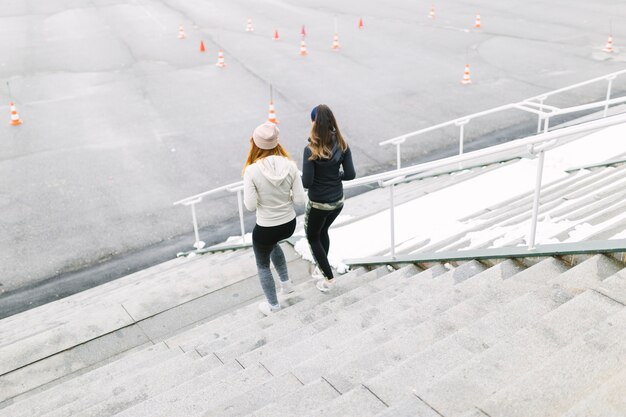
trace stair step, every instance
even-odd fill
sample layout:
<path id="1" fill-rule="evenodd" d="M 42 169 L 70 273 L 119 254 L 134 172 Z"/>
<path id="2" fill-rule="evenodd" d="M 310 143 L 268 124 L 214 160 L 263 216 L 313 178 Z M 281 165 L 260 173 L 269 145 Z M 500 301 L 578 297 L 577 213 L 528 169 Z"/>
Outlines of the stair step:
<path id="1" fill-rule="evenodd" d="M 218 405 L 223 402 L 255 387 L 273 378 L 271 374 L 264 368 L 259 365 L 245 369 L 221 379 L 217 380 L 211 372 L 203 374 L 161 394 L 128 408 L 120 413 L 116 414 L 117 417 L 168 417 L 193 415 Z"/>
<path id="2" fill-rule="evenodd" d="M 229 417 L 242 416 L 264 406 L 268 403 L 287 396 L 303 384 L 291 373 L 286 373 L 275 377 L 218 405 L 211 408 L 195 414 L 197 417 L 204 416 Z M 317 393 L 313 395 L 321 395 Z"/>
<path id="3" fill-rule="evenodd" d="M 438 380 L 426 389 L 418 391 L 418 395 L 446 416 L 459 416 L 468 408 L 486 398 L 501 387 L 543 362 L 558 350 L 570 343 L 579 335 L 584 333 L 608 317 L 620 311 L 622 306 L 595 292 L 589 291 L 578 296 L 549 313 L 531 327 L 522 329 L 511 337 L 496 344 Z"/>
<path id="4" fill-rule="evenodd" d="M 270 317 L 255 320 L 258 316 L 258 303 L 254 302 L 241 307 L 205 323 L 199 324 L 176 335 L 167 338 L 167 343 L 172 346 L 178 346 L 185 351 L 192 349 L 201 344 L 206 343 L 230 333 L 235 329 L 246 327 L 253 323 L 260 328 L 272 326 L 273 322 L 273 318 L 286 314 L 281 311 Z M 308 280 L 304 280 L 301 283 L 294 285 L 294 293 L 288 296 L 288 303 L 290 308 L 294 308 L 292 311 L 306 308 L 306 304 L 299 305 L 297 308 L 293 304 L 300 303 L 313 303 L 314 301 L 309 301 L 309 295 L 315 296 L 317 294 L 307 292 L 309 286 Z M 368 272 L 363 268 L 357 268 L 338 278 L 339 279 L 351 279 L 352 276 L 360 276 Z M 387 273 L 387 268 L 380 268 L 371 275 Z"/>
<path id="5" fill-rule="evenodd" d="M 46 417 L 89 417 L 94 416 L 101 417 L 110 416 L 127 408 L 142 400 L 149 398 L 173 387 L 184 381 L 221 364 L 216 358 L 208 358 L 203 361 L 199 360 L 199 356 L 195 352 L 183 353 L 179 351 L 178 355 L 165 361 L 143 369 L 138 372 L 121 375 L 114 380 L 107 383 L 99 383 L 79 399 L 47 414 Z"/>
<path id="6" fill-rule="evenodd" d="M 509 277 L 522 269 L 511 261 L 505 261 L 454 286 L 438 293 L 420 303 L 416 303 L 412 309 L 400 314 L 393 320 L 384 322 L 365 331 L 339 346 L 331 346 L 331 349 L 322 352 L 295 366 L 292 370 L 300 380 L 306 383 L 327 374 L 337 369 L 354 357 L 354 352 L 364 352 L 392 339 L 402 332 L 407 331 L 424 321 L 442 314 L 447 310 L 464 301 L 483 292 L 487 284 Z M 419 275 L 415 279 L 419 279 Z"/>
<path id="7" fill-rule="evenodd" d="M 318 404 L 325 404 L 320 407 L 303 415 L 303 417 L 343 417 L 351 415 L 362 417 L 370 417 L 374 416 L 378 413 L 385 410 L 388 407 L 366 387 L 362 385 L 360 385 L 348 393 L 340 396 L 328 402 L 318 402 Z"/>
<path id="8" fill-rule="evenodd" d="M 105 363 L 115 357 L 134 350 L 142 346 L 147 346 L 152 344 L 138 326 L 133 325 L 109 333 L 91 340 L 85 343 L 69 343 L 67 348 L 56 353 L 57 349 L 50 349 L 50 356 L 43 357 L 32 364 L 29 360 L 27 366 L 17 367 L 7 361 L 7 367 L 16 369 L 0 376 L 0 402 L 19 396 L 29 391 L 42 389 L 47 384 L 59 381 L 72 375 L 77 375 Z M 32 354 L 39 355 L 36 351 L 37 347 L 32 343 L 24 353 L 16 349 L 11 353 L 18 355 L 18 359 L 22 360 Z M 46 343 L 65 342 L 61 340 L 60 335 L 58 339 L 46 340 L 42 337 L 37 340 L 42 343 L 41 350 L 45 351 L 49 348 Z M 84 326 L 89 326 L 88 322 L 84 322 Z"/>
<path id="9" fill-rule="evenodd" d="M 341 395 L 325 380 L 319 380 L 301 387 L 303 388 L 287 395 L 279 402 L 275 402 L 257 410 L 253 413 L 248 415 L 250 417 L 282 417 L 303 416 L 309 411 L 317 407 L 320 402 L 329 402 Z"/>
<path id="10" fill-rule="evenodd" d="M 575 324 L 583 326 L 578 331 L 583 331 L 606 316 L 616 312 L 606 298 L 590 293 L 574 302 L 565 302 L 580 291 L 580 285 L 594 285 L 599 281 L 617 270 L 620 266 L 611 259 L 601 255 L 591 258 L 571 269 L 559 274 L 563 267 L 557 262 L 550 258 L 516 275 L 503 283 L 502 287 L 518 284 L 522 279 L 526 283 L 533 282 L 540 287 L 534 291 L 508 304 L 499 313 L 491 313 L 477 322 L 432 346 L 429 357 L 429 349 L 413 358 L 404 362 L 394 370 L 391 370 L 366 383 L 384 400 L 390 404 L 412 389 L 430 404 L 437 402 L 437 398 L 429 398 L 424 391 L 440 377 L 462 363 L 456 354 L 468 361 L 471 352 L 480 353 L 499 341 L 503 341 L 517 330 L 534 322 L 541 317 L 541 313 L 557 308 L 538 322 L 549 321 L 554 315 L 564 320 L 563 329 Z M 578 322 L 569 324 L 570 308 L 575 312 L 584 311 L 584 306 L 593 306 L 593 300 L 597 303 L 599 312 L 596 317 L 590 313 Z M 435 404 L 435 408 L 447 409 L 452 400 L 462 404 L 463 398 L 460 393 L 458 399 L 447 398 Z M 440 356 L 448 347 L 453 353 L 447 358 Z M 552 279 L 545 273 L 552 270 Z M 507 358 L 507 354 L 500 354 L 499 358 Z M 435 365 L 431 366 L 427 361 L 432 359 Z M 439 347 L 438 351 L 431 351 L 435 346 Z M 441 389 L 445 391 L 446 385 L 442 383 Z M 460 405 L 460 411 L 468 406 Z M 532 305 L 531 311 L 524 313 Z M 592 302 L 586 299 L 592 297 Z M 585 319 L 591 320 L 591 325 Z M 524 356 L 523 349 L 520 355 Z"/>
<path id="11" fill-rule="evenodd" d="M 346 392 L 361 381 L 365 381 L 406 359 L 440 340 L 444 339 L 460 329 L 490 314 L 487 310 L 468 302 L 464 302 L 453 307 L 431 320 L 419 324 L 414 328 L 398 335 L 393 339 L 373 349 L 358 354 L 334 372 L 324 376 L 341 392 Z M 560 274 L 565 268 L 563 264 L 550 258 L 535 265 L 506 280 L 503 284 L 511 288 L 510 292 L 514 294 L 514 300 L 520 298 L 518 292 L 522 289 L 529 291 L 535 287 L 532 283 L 525 283 L 519 276 L 531 276 L 535 274 L 542 274 L 547 276 Z M 517 312 L 517 304 L 513 304 L 513 310 Z M 467 352 L 466 348 L 460 351 Z"/>
<path id="12" fill-rule="evenodd" d="M 334 299 L 335 303 L 328 302 L 318 306 L 309 312 L 316 319 L 318 312 L 328 313 L 323 318 L 316 320 L 305 326 L 301 325 L 296 329 L 260 347 L 241 354 L 239 349 L 232 351 L 232 349 L 216 351 L 217 356 L 235 356 L 245 367 L 260 360 L 272 373 L 277 374 L 284 372 L 292 364 L 297 363 L 318 350 L 325 349 L 328 345 L 347 337 L 384 320 L 386 316 L 395 314 L 408 308 L 405 304 L 395 304 L 388 307 L 386 303 L 394 293 L 381 294 L 380 291 L 372 293 L 365 291 L 368 287 L 362 286 Z M 395 281 L 411 275 L 418 269 L 413 266 L 409 266 L 381 278 Z M 356 291 L 358 296 L 352 296 Z M 345 301 L 351 303 L 346 305 Z"/>
<path id="13" fill-rule="evenodd" d="M 178 258 L 106 283 L 51 303 L 46 304 L 0 321 L 0 333 L 7 335 L 3 342 L 8 343 L 57 326 L 66 322 L 68 317 L 73 316 L 77 310 L 88 307 L 92 303 L 114 298 L 118 303 L 121 299 L 117 295 L 125 295 L 139 288 L 144 288 L 152 283 L 162 281 L 164 276 L 174 275 L 192 268 L 196 270 L 200 268 L 208 269 L 222 260 L 212 258 L 216 255 L 207 256 L 207 262 L 201 258 L 188 259 Z"/>
<path id="14" fill-rule="evenodd" d="M 579 402 L 562 415 L 562 417 L 622 417 L 626 415 L 626 397 L 624 394 L 626 391 L 626 367 L 622 371 L 606 381 L 595 391 Z"/>
<path id="15" fill-rule="evenodd" d="M 479 408 L 492 417 L 533 417 L 545 415 L 559 415 L 567 411 L 585 394 L 598 387 L 605 381 L 626 366 L 626 312 L 624 308 L 621 313 L 614 315 L 601 326 L 587 333 L 576 342 L 569 345 L 561 350 L 539 368 L 531 371 L 518 380 L 497 392 L 482 403 Z"/>
<path id="16" fill-rule="evenodd" d="M 29 417 L 41 415 L 60 407 L 83 396 L 81 388 L 96 383 L 106 382 L 126 372 L 135 372 L 150 364 L 159 362 L 180 354 L 180 352 L 169 349 L 166 344 L 160 343 L 129 354 L 125 355 L 114 361 L 64 381 L 56 380 L 57 384 L 44 391 L 36 393 L 36 401 L 28 401 L 31 397 L 27 395 L 25 399 L 20 398 L 12 405 L 0 410 L 0 417 Z M 19 380 L 6 383 L 0 378 L 0 392 L 6 392 L 12 386 L 20 384 Z M 25 377 L 30 379 L 30 375 Z"/>
<path id="17" fill-rule="evenodd" d="M 375 417 L 441 417 L 440 413 L 436 411 L 427 404 L 414 395 L 407 395 L 405 399 L 399 401 L 394 405 L 375 415 Z"/>
<path id="18" fill-rule="evenodd" d="M 189 340 L 179 346 L 184 350 L 196 349 L 203 354 L 222 348 L 240 340 L 254 338 L 255 334 L 279 326 L 287 327 L 291 325 L 297 325 L 297 321 L 294 317 L 297 313 L 311 308 L 329 298 L 329 296 L 322 294 L 312 285 L 310 280 L 297 285 L 294 292 L 280 302 L 287 307 L 278 312 L 267 317 L 263 317 L 259 310 L 256 302 L 251 304 L 248 315 L 241 317 L 235 322 L 224 320 L 225 326 L 210 333 L 206 333 L 196 338 Z M 377 278 L 388 273 L 387 268 L 379 268 L 363 275 L 364 270 L 360 269 L 338 278 L 343 283 L 330 297 L 338 297 L 354 288 L 358 288 L 360 284 Z"/>

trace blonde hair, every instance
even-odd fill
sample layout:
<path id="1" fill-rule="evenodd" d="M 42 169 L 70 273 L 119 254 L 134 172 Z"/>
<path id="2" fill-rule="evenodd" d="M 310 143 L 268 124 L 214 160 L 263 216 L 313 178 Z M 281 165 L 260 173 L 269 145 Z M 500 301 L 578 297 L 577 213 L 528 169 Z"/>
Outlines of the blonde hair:
<path id="1" fill-rule="evenodd" d="M 251 137 L 250 141 L 251 145 L 248 153 L 247 158 L 242 171 L 242 176 L 248 166 L 254 163 L 259 160 L 269 156 L 282 156 L 291 159 L 289 153 L 282 147 L 280 143 L 275 147 L 271 149 L 262 149 L 257 146 Z"/>
<path id="2" fill-rule="evenodd" d="M 331 159 L 332 152 L 335 139 L 342 152 L 346 151 L 348 146 L 340 131 L 333 113 L 327 105 L 321 104 L 315 108 L 315 119 L 312 125 L 308 147 L 311 151 L 311 156 L 307 159 L 311 160 L 324 159 Z"/>

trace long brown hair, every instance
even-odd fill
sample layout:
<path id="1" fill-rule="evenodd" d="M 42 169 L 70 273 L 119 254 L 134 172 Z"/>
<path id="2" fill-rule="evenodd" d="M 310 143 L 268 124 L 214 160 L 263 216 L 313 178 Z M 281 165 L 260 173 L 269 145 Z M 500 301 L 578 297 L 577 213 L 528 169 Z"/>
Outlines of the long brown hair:
<path id="1" fill-rule="evenodd" d="M 279 144 L 275 147 L 268 150 L 259 148 L 254 142 L 252 138 L 250 140 L 251 145 L 248 154 L 247 159 L 245 163 L 242 172 L 242 176 L 248 166 L 263 158 L 274 155 L 281 156 L 291 159 L 289 153 Z"/>
<path id="2" fill-rule="evenodd" d="M 322 104 L 317 106 L 314 112 L 315 118 L 312 125 L 308 147 L 312 154 L 308 160 L 326 159 L 330 159 L 332 155 L 333 147 L 335 139 L 342 152 L 346 151 L 348 146 L 340 131 L 333 113 L 327 105 Z"/>

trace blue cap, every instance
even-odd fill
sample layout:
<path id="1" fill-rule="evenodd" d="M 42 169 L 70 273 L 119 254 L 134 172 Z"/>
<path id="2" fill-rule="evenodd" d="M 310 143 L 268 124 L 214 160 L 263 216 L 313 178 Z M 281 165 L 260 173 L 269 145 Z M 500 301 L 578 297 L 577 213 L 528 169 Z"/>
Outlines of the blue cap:
<path id="1" fill-rule="evenodd" d="M 315 106 L 311 111 L 311 121 L 315 121 L 317 111 L 317 107 L 319 106 Z"/>

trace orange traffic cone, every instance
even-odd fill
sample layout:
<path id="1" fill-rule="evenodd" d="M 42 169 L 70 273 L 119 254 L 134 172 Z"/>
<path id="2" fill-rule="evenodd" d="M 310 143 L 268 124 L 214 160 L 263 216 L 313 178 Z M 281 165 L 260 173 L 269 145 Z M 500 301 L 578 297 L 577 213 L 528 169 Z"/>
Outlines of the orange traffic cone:
<path id="1" fill-rule="evenodd" d="M 248 18 L 250 19 L 247 19 L 246 32 L 253 32 L 254 30 L 252 23 L 252 19 Z"/>
<path id="2" fill-rule="evenodd" d="M 481 19 L 480 14 L 477 14 L 475 19 L 475 23 L 474 27 L 477 28 L 481 28 Z"/>
<path id="3" fill-rule="evenodd" d="M 435 17 L 435 9 L 434 5 L 432 5 L 429 12 L 428 16 L 430 19 L 434 19 Z"/>
<path id="4" fill-rule="evenodd" d="M 463 78 L 461 81 L 461 83 L 465 85 L 467 84 L 471 84 L 472 82 L 470 78 L 470 75 L 469 64 L 466 64 L 465 67 Z"/>
<path id="5" fill-rule="evenodd" d="M 305 41 L 303 36 L 301 42 L 299 55 L 304 56 L 308 55 L 308 51 L 307 50 Z"/>
<path id="6" fill-rule="evenodd" d="M 279 34 L 277 29 L 276 28 L 274 32 L 273 39 L 274 41 L 278 41 L 280 39 Z"/>
<path id="7" fill-rule="evenodd" d="M 205 46 L 203 42 L 203 40 L 201 40 L 200 45 L 200 49 L 199 49 L 201 53 L 205 52 L 206 51 Z"/>
<path id="8" fill-rule="evenodd" d="M 612 53 L 614 52 L 613 45 L 613 40 L 612 35 L 609 35 L 608 38 L 607 43 L 603 51 L 608 53 Z"/>
<path id="9" fill-rule="evenodd" d="M 278 124 L 279 122 L 276 117 L 275 109 L 272 101 L 269 104 L 269 110 L 268 121 L 274 123 L 274 124 Z"/>
<path id="10" fill-rule="evenodd" d="M 300 33 L 300 35 L 304 38 L 306 35 L 305 25 L 302 25 Z"/>
<path id="11" fill-rule="evenodd" d="M 218 60 L 216 64 L 216 66 L 221 67 L 225 67 L 226 64 L 225 63 L 224 58 L 223 51 L 220 49 L 218 53 Z"/>
<path id="12" fill-rule="evenodd" d="M 182 24 L 179 26 L 179 30 L 178 37 L 179 39 L 183 39 L 187 37 L 186 36 L 183 25 Z"/>
<path id="13" fill-rule="evenodd" d="M 333 41 L 331 47 L 331 49 L 335 50 L 339 50 L 340 49 L 339 38 L 338 40 L 338 35 L 336 32 L 333 37 Z"/>
<path id="14" fill-rule="evenodd" d="M 358 27 L 359 29 L 363 29 L 364 27 L 363 20 L 361 17 L 359 20 Z"/>
<path id="15" fill-rule="evenodd" d="M 19 125 L 23 123 L 23 122 L 20 118 L 16 110 L 16 108 L 13 102 L 11 102 L 10 105 L 11 116 L 11 120 L 10 124 L 13 125 Z"/>

